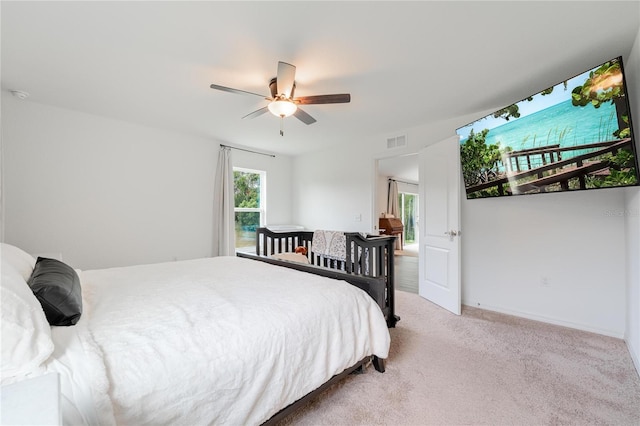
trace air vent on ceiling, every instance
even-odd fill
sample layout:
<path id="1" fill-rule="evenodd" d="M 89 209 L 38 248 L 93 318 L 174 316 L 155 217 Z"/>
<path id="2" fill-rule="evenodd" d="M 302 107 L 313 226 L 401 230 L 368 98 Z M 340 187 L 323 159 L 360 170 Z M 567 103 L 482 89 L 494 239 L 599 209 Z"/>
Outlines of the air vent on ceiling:
<path id="1" fill-rule="evenodd" d="M 407 136 L 405 135 L 399 135 L 399 136 L 387 138 L 387 149 L 391 149 L 395 148 L 406 147 L 407 143 Z"/>

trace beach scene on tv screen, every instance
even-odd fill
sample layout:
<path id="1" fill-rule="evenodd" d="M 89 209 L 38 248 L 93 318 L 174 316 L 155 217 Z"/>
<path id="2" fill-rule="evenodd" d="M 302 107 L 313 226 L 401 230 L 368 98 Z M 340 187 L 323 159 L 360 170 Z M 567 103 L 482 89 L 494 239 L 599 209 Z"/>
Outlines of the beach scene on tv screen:
<path id="1" fill-rule="evenodd" d="M 630 124 L 621 60 L 617 58 L 601 65 L 478 120 L 457 130 L 460 140 L 460 157 L 467 198 L 477 198 L 638 185 L 638 179 L 633 136 Z"/>

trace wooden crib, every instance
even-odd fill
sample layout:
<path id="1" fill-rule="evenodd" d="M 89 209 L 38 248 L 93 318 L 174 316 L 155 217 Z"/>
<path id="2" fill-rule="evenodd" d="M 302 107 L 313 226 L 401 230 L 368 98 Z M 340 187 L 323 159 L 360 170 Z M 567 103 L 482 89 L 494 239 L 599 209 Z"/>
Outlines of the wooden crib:
<path id="1" fill-rule="evenodd" d="M 273 231 L 263 227 L 256 230 L 256 242 L 255 253 L 237 252 L 237 256 L 255 259 L 282 266 L 346 281 L 366 291 L 378 302 L 385 316 L 388 327 L 393 327 L 400 318 L 395 314 L 394 297 L 394 254 L 395 236 L 362 235 L 356 232 L 344 233 L 346 238 L 346 259 L 342 261 L 324 257 L 312 251 L 313 231 L 298 230 L 288 231 Z M 304 246 L 307 250 L 308 264 L 276 259 L 270 256 L 277 254 L 292 252 L 299 246 Z"/>

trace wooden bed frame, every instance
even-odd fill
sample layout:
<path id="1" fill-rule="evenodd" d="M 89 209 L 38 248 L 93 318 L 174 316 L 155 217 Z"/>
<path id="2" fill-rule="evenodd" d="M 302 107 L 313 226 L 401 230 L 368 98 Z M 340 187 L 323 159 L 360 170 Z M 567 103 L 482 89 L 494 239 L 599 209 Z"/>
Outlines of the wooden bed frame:
<path id="1" fill-rule="evenodd" d="M 388 327 L 393 328 L 400 319 L 395 313 L 394 287 L 394 252 L 395 236 L 363 236 L 356 232 L 345 233 L 347 249 L 345 262 L 325 258 L 311 251 L 313 231 L 298 230 L 294 231 L 273 231 L 263 227 L 256 230 L 256 242 L 255 253 L 243 252 L 236 252 L 237 256 L 254 259 L 331 278 L 344 280 L 366 291 L 379 305 L 385 317 Z M 297 246 L 305 246 L 310 264 L 272 258 L 271 256 L 278 253 L 293 252 Z"/>
<path id="2" fill-rule="evenodd" d="M 314 231 L 272 231 L 267 228 L 257 228 L 256 233 L 256 242 L 255 253 L 237 251 L 236 256 L 253 259 L 330 278 L 343 280 L 367 292 L 379 305 L 390 329 L 401 319 L 395 315 L 394 296 L 394 256 L 395 236 L 363 236 L 359 233 L 345 233 L 347 249 L 345 262 L 327 259 L 312 252 L 311 248 Z M 313 391 L 281 410 L 261 426 L 273 426 L 300 408 L 325 389 L 354 372 L 363 372 L 368 362 L 371 362 L 377 371 L 383 373 L 385 369 L 384 360 L 374 356 L 368 356 L 333 377 Z M 307 254 L 310 264 L 285 260 L 276 259 L 270 256 L 277 253 L 292 252 L 299 246 L 307 247 Z"/>
<path id="3" fill-rule="evenodd" d="M 364 372 L 364 369 L 371 358 L 373 358 L 372 362 L 377 371 L 384 372 L 384 367 L 381 371 L 376 364 L 376 359 L 382 362 L 382 361 L 375 357 L 367 357 L 352 366 L 346 369 L 341 373 L 334 376 L 329 380 L 308 394 L 281 410 L 260 426 L 274 426 L 287 417 L 308 403 L 313 398 L 333 384 L 343 379 L 350 374 L 360 372 Z"/>

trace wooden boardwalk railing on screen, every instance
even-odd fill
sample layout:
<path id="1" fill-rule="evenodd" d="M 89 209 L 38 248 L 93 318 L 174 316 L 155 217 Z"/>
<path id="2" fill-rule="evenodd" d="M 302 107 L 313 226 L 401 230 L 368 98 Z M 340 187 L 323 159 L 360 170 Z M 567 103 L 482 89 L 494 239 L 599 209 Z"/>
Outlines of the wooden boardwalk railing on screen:
<path id="1" fill-rule="evenodd" d="M 577 178 L 579 189 L 586 189 L 586 183 L 585 176 L 608 169 L 611 164 L 596 158 L 608 153 L 614 154 L 619 150 L 631 146 L 631 138 L 562 148 L 557 145 L 508 153 L 505 157 L 508 171 L 513 167 L 512 159 L 516 159 L 517 170 L 521 169 L 519 158 L 525 156 L 528 167 L 533 164 L 532 158 L 540 155 L 542 160 L 537 161 L 543 165 L 516 172 L 507 171 L 503 177 L 466 188 L 467 194 L 495 187 L 500 195 L 516 194 L 534 191 L 545 192 L 549 185 L 559 184 L 563 190 L 569 190 L 569 180 Z M 593 149 L 591 152 L 563 160 L 561 158 L 563 152 L 580 150 Z M 533 178 L 527 181 L 521 181 L 528 178 Z"/>

